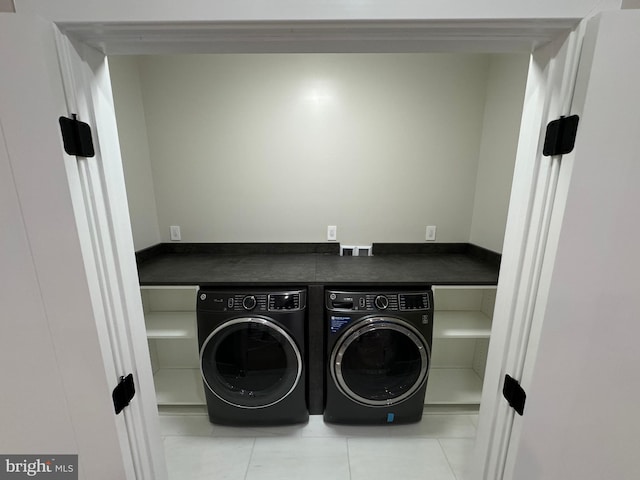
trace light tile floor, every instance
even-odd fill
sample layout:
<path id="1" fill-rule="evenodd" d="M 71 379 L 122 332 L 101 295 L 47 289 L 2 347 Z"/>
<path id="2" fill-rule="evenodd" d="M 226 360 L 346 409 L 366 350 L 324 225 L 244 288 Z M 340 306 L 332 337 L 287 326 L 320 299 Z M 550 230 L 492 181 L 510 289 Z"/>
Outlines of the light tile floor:
<path id="1" fill-rule="evenodd" d="M 325 424 L 321 415 L 313 415 L 306 425 L 261 428 L 231 427 L 212 425 L 205 414 L 160 414 L 160 426 L 164 443 L 170 480 L 301 480 L 356 480 L 399 479 L 460 480 L 464 478 L 467 462 L 473 450 L 476 432 L 477 414 L 425 413 L 420 423 L 408 425 L 378 426 L 341 426 Z"/>

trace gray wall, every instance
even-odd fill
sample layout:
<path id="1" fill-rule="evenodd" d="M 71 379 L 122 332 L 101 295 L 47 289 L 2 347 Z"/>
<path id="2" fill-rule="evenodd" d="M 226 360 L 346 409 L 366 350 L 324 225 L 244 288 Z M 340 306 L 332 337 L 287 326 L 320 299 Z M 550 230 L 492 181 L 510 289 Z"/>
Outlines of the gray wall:
<path id="1" fill-rule="evenodd" d="M 111 61 L 118 120 L 140 125 L 140 135 L 122 145 L 136 249 L 156 243 L 158 228 L 162 241 L 169 241 L 169 225 L 181 225 L 183 242 L 317 242 L 326 240 L 326 225 L 338 225 L 338 240 L 349 245 L 375 242 L 423 242 L 425 225 L 437 225 L 437 242 L 465 242 L 469 240 L 495 250 L 501 249 L 515 149 L 491 150 L 496 129 L 484 127 L 509 110 L 519 118 L 523 97 L 491 94 L 509 84 L 523 93 L 527 62 L 504 56 L 448 54 L 189 55 L 143 57 Z M 145 120 L 140 119 L 141 106 L 119 92 L 141 92 Z M 500 155 L 500 176 L 492 178 L 496 169 L 490 157 Z M 484 106 L 487 100 L 500 102 L 498 107 Z M 484 191 L 490 191 L 493 204 L 487 204 Z M 149 163 L 144 152 L 147 130 Z"/>
<path id="2" fill-rule="evenodd" d="M 471 227 L 470 242 L 498 252 L 502 251 L 515 159 L 517 149 L 525 87 L 529 60 L 526 55 L 492 55 L 490 60 L 483 123 L 483 131 L 478 160 L 478 173 L 475 193 L 473 217 Z"/>
<path id="3" fill-rule="evenodd" d="M 118 133 L 122 155 L 129 210 L 132 226 L 135 250 L 138 250 L 161 242 L 155 196 L 144 109 L 142 99 L 137 57 L 109 57 L 109 64 L 118 128 Z"/>

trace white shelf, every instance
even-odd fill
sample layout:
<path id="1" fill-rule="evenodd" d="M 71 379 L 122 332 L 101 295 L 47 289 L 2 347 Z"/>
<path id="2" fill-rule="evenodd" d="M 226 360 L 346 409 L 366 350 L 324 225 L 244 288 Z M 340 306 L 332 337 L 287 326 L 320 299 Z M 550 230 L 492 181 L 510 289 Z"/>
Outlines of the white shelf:
<path id="1" fill-rule="evenodd" d="M 436 310 L 434 314 L 434 321 L 433 338 L 489 338 L 491 331 L 491 319 L 480 311 L 463 311 L 459 310 L 453 311 L 440 311 Z"/>
<path id="2" fill-rule="evenodd" d="M 152 339 L 181 338 L 196 338 L 196 312 L 149 312 L 145 314 L 145 321 L 147 334 L 147 338 Z"/>
<path id="3" fill-rule="evenodd" d="M 174 369 L 168 368 L 158 370 L 154 375 L 154 380 L 156 391 L 157 405 L 205 405 L 206 403 L 202 378 L 198 369 Z"/>
<path id="4" fill-rule="evenodd" d="M 482 381 L 478 375 L 471 369 L 435 368 L 430 370 L 427 386 L 425 404 L 430 405 L 481 404 Z"/>

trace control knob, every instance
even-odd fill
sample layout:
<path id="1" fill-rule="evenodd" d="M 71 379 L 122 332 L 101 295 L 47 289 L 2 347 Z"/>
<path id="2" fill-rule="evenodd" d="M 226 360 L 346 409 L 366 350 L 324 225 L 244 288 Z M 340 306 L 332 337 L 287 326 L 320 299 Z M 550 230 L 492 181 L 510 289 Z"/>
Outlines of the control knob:
<path id="1" fill-rule="evenodd" d="M 374 302 L 375 307 L 379 310 L 383 310 L 387 309 L 389 305 L 389 301 L 387 297 L 383 295 L 379 295 L 375 297 Z"/>
<path id="2" fill-rule="evenodd" d="M 242 301 L 242 305 L 245 310 L 251 310 L 255 308 L 257 303 L 256 298 L 254 295 L 249 295 L 244 297 Z"/>

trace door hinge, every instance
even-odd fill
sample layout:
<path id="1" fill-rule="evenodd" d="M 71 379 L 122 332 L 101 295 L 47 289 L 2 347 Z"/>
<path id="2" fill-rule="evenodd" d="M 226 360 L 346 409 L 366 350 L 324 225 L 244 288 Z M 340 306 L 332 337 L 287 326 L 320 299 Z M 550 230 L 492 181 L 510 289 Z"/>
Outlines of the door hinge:
<path id="1" fill-rule="evenodd" d="M 543 156 L 553 156 L 566 154 L 571 152 L 575 145 L 579 118 L 578 114 L 565 117 L 564 115 L 557 120 L 551 121 L 547 126 L 543 150 Z"/>
<path id="2" fill-rule="evenodd" d="M 511 407 L 521 416 L 523 415 L 524 407 L 526 399 L 526 393 L 524 390 L 516 380 L 507 374 L 505 377 L 503 388 L 503 395 Z"/>
<path id="3" fill-rule="evenodd" d="M 95 156 L 94 148 L 90 126 L 86 123 L 79 121 L 76 114 L 72 114 L 72 118 L 60 117 L 59 122 L 62 134 L 64 149 L 66 153 L 70 155 L 90 158 Z"/>
<path id="4" fill-rule="evenodd" d="M 116 414 L 118 414 L 127 406 L 128 406 L 135 395 L 135 387 L 132 374 L 130 374 L 125 377 L 121 375 L 118 385 L 113 389 L 112 397 Z"/>

